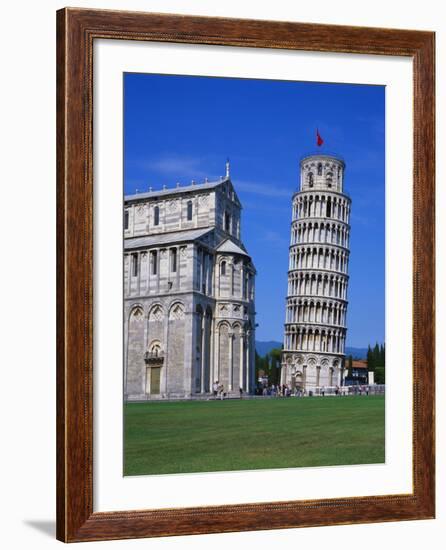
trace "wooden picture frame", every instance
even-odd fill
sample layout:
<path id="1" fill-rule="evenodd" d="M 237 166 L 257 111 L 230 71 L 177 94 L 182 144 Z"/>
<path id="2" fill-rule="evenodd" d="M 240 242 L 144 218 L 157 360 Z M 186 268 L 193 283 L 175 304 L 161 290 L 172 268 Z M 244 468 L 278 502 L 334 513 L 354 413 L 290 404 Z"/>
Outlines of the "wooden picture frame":
<path id="1" fill-rule="evenodd" d="M 171 15 L 66 8 L 57 12 L 57 539 L 68 542 L 223 532 L 433 518 L 435 506 L 434 411 L 434 45 L 435 34 L 431 32 Z M 93 42 L 100 39 L 149 41 L 347 53 L 404 56 L 413 59 L 414 134 L 413 171 L 413 455 L 413 493 L 407 494 L 188 508 L 110 512 L 93 512 L 93 211 Z"/>

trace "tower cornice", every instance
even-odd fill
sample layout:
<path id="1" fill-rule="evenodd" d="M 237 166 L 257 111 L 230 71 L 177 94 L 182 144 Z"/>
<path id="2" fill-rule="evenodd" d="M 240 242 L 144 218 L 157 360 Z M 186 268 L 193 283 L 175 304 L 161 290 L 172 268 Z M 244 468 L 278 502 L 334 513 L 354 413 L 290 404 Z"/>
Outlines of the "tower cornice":
<path id="1" fill-rule="evenodd" d="M 301 165 L 302 164 L 309 161 L 315 159 L 331 159 L 341 163 L 345 166 L 345 161 L 343 157 L 337 153 L 333 152 L 323 152 L 315 151 L 313 152 L 304 154 L 299 160 Z"/>
<path id="2" fill-rule="evenodd" d="M 318 248 L 325 247 L 328 249 L 332 248 L 337 249 L 344 251 L 350 252 L 349 247 L 346 247 L 341 245 L 329 243 L 324 243 L 316 241 L 308 241 L 310 242 L 305 242 L 288 245 L 290 250 L 294 248 L 299 247 L 305 248 L 307 247 L 314 248 L 314 247 Z"/>
<path id="3" fill-rule="evenodd" d="M 296 196 L 320 194 L 330 194 L 335 195 L 348 200 L 351 204 L 351 198 L 348 192 L 342 191 L 342 192 L 331 189 L 316 187 L 311 187 L 313 188 L 299 190 L 295 191 L 292 196 L 293 201 Z"/>

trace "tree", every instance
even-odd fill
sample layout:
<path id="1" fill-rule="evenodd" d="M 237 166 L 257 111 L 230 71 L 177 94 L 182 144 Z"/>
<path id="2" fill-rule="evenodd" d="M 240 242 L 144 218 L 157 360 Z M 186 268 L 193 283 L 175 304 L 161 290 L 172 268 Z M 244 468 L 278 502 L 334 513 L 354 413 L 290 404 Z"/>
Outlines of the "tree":
<path id="1" fill-rule="evenodd" d="M 256 351 L 255 356 L 255 371 L 256 381 L 257 383 L 261 370 L 266 377 L 267 376 L 269 385 L 277 385 L 280 383 L 281 367 L 281 356 L 282 350 L 277 348 L 273 349 L 262 357 Z"/>
<path id="2" fill-rule="evenodd" d="M 275 348 L 270 351 L 270 360 L 269 383 L 271 384 L 278 385 L 280 381 L 281 365 L 281 349 Z"/>
<path id="3" fill-rule="evenodd" d="M 376 343 L 373 350 L 370 345 L 368 346 L 367 357 L 367 364 L 369 372 L 374 372 L 374 379 L 375 383 L 380 384 L 385 384 L 385 344 L 381 344 Z"/>
<path id="4" fill-rule="evenodd" d="M 380 347 L 377 341 L 373 349 L 373 353 L 374 367 L 380 366 Z"/>
<path id="5" fill-rule="evenodd" d="M 347 376 L 348 378 L 352 378 L 353 372 L 352 373 L 353 367 L 352 362 L 353 364 L 353 359 L 352 355 L 349 355 L 347 361 Z"/>
<path id="6" fill-rule="evenodd" d="M 375 368 L 374 357 L 373 352 L 370 345 L 368 346 L 367 357 L 367 363 L 368 371 L 370 372 L 374 372 Z"/>
<path id="7" fill-rule="evenodd" d="M 256 385 L 258 382 L 259 376 L 259 372 L 262 368 L 262 358 L 255 350 L 255 379 Z"/>
<path id="8" fill-rule="evenodd" d="M 374 380 L 376 384 L 385 384 L 385 367 L 381 366 L 377 367 L 376 366 L 375 375 L 375 380 Z"/>
<path id="9" fill-rule="evenodd" d="M 268 386 L 270 383 L 270 357 L 269 353 L 266 353 L 263 360 L 263 369 L 268 378 Z"/>
<path id="10" fill-rule="evenodd" d="M 379 349 L 379 356 L 376 363 L 375 372 L 375 382 L 378 384 L 384 384 L 385 382 L 385 348 L 384 344 L 382 344 Z"/>

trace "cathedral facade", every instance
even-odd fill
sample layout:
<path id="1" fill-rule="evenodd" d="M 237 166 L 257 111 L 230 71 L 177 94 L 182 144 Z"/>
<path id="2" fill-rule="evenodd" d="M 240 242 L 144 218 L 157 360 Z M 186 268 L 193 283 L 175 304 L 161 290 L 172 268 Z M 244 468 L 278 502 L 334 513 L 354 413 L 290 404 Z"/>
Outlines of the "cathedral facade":
<path id="1" fill-rule="evenodd" d="M 284 344 L 282 359 L 281 382 L 289 387 L 310 391 L 316 388 L 342 386 L 344 374 L 346 326 L 351 199 L 344 191 L 345 162 L 336 156 L 320 154 L 302 158 L 300 168 L 300 190 L 294 194 L 292 202 L 292 215 Z"/>
<path id="2" fill-rule="evenodd" d="M 194 397 L 210 395 L 216 382 L 229 396 L 254 391 L 255 331 L 255 267 L 241 240 L 241 205 L 231 180 L 227 163 L 226 176 L 214 181 L 126 196 L 124 202 L 124 330 L 125 400 L 135 400 Z"/>

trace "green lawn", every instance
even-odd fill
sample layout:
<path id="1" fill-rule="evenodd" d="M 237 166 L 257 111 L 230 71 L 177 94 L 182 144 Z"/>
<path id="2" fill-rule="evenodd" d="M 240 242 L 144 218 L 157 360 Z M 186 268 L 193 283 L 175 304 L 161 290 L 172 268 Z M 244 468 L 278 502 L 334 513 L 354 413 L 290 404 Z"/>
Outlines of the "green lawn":
<path id="1" fill-rule="evenodd" d="M 276 468 L 380 463 L 384 461 L 384 396 L 352 396 L 350 397 L 298 398 L 240 400 L 128 403 L 124 410 L 125 432 L 124 453 L 125 475 L 180 473 Z"/>

